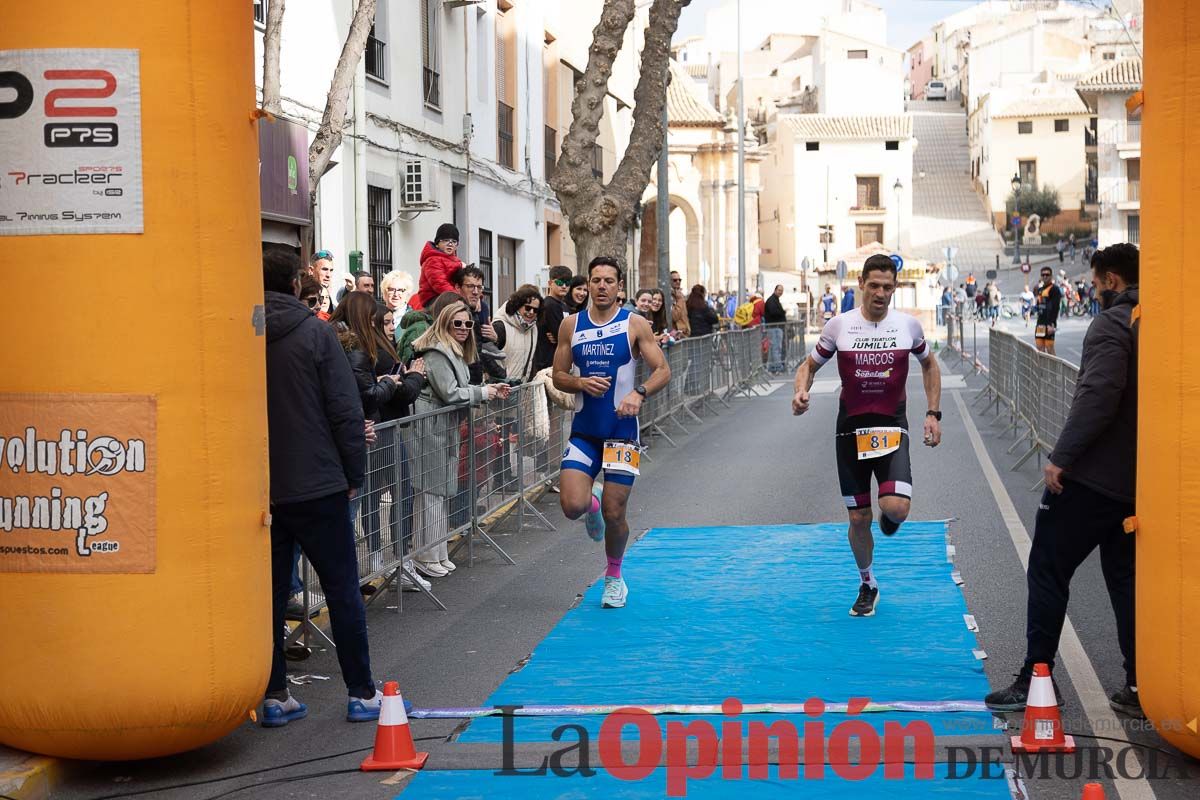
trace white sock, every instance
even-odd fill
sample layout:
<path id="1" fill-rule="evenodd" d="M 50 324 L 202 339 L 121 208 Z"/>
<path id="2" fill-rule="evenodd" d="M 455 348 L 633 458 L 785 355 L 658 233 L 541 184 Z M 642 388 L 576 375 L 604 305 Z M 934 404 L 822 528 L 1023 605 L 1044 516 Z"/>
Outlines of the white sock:
<path id="1" fill-rule="evenodd" d="M 859 570 L 860 578 L 861 582 L 867 584 L 873 589 L 879 587 L 873 572 L 872 565 L 868 565 L 868 567 Z"/>

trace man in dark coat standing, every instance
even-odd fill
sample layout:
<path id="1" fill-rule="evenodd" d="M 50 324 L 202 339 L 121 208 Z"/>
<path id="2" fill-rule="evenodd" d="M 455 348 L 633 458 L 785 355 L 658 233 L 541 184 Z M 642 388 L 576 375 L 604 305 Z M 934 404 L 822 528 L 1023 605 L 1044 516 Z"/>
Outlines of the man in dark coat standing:
<path id="1" fill-rule="evenodd" d="M 337 655 L 348 693 L 347 720 L 353 722 L 378 720 L 381 702 L 371 674 L 365 611 L 358 584 L 357 556 L 348 503 L 363 486 L 366 449 L 365 419 L 354 376 L 334 330 L 299 302 L 299 261 L 284 251 L 272 249 L 263 253 L 266 335 L 266 378 L 270 476 L 273 658 L 262 717 L 263 727 L 280 727 L 307 715 L 307 707 L 289 695 L 284 650 L 284 613 L 291 587 L 294 547 L 297 543 L 317 573 L 327 601 Z"/>
<path id="2" fill-rule="evenodd" d="M 1092 254 L 1093 283 L 1105 309 L 1092 323 L 1084 341 L 1079 375 L 1066 423 L 1044 469 L 1046 487 L 1036 519 L 1035 532 L 1028 561 L 1027 658 L 1013 685 L 989 694 L 984 702 L 996 711 L 1018 711 L 1026 706 L 1032 668 L 1037 662 L 1053 666 L 1067 610 L 1070 582 L 1075 571 L 1098 546 L 1102 571 L 1116 618 L 1117 639 L 1124 659 L 1125 685 L 1109 698 L 1113 709 L 1137 718 L 1142 716 L 1136 677 L 1134 614 L 1135 541 L 1124 525 L 1134 514 L 1138 409 L 1138 306 L 1139 252 L 1132 244 L 1118 244 Z"/>

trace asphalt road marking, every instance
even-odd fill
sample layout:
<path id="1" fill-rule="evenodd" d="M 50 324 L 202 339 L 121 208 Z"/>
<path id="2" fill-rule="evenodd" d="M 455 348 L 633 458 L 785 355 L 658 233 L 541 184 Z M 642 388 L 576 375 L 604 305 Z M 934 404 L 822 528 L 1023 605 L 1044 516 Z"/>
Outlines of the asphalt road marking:
<path id="1" fill-rule="evenodd" d="M 1092 729 L 1102 735 L 1129 742 L 1123 728 L 1109 706 L 1105 692 L 1068 615 L 1064 624 L 1059 647 L 1060 660 L 1066 668 L 1079 697 Z M 974 450 L 1018 555 L 1023 569 L 1027 569 L 1031 539 L 986 449 L 979 432 L 959 391 L 952 394 Z M 1113 780 L 1118 796 L 1124 800 L 1153 800 L 1156 796 L 1149 781 L 1135 781 L 1115 775 Z M 1132 753 L 1128 773 L 1143 774 L 1140 755 L 1136 749 Z"/>

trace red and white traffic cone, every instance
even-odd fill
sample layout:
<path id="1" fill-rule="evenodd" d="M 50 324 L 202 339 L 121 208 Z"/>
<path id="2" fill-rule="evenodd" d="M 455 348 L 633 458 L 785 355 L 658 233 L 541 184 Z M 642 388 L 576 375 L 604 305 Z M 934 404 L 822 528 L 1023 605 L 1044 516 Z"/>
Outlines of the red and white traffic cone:
<path id="1" fill-rule="evenodd" d="M 1105 793 L 1101 784 L 1097 783 L 1087 783 L 1084 788 L 1081 796 L 1081 800 L 1105 800 Z"/>
<path id="2" fill-rule="evenodd" d="M 380 714 L 373 753 L 363 760 L 360 768 L 364 771 L 374 771 L 407 769 L 420 770 L 428 758 L 428 753 L 416 752 L 407 717 L 397 682 L 390 681 L 384 684 Z"/>
<path id="3" fill-rule="evenodd" d="M 1050 671 L 1045 663 L 1034 664 L 1021 735 L 1011 737 L 1011 746 L 1014 753 L 1062 752 L 1070 753 L 1076 750 L 1073 738 L 1064 734 Z"/>

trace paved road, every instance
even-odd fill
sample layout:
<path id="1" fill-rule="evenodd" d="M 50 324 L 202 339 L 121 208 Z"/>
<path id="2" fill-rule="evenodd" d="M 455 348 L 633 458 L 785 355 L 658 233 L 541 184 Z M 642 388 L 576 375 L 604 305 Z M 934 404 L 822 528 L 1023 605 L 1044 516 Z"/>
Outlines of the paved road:
<path id="1" fill-rule="evenodd" d="M 438 586 L 450 610 L 443 612 L 408 594 L 402 616 L 378 606 L 369 612 L 376 676 L 400 679 L 407 695 L 422 707 L 478 705 L 528 656 L 603 569 L 602 554 L 577 525 L 562 520 L 552 494 L 540 504 L 558 531 L 498 529 L 499 539 L 519 563 L 513 568 L 486 553 L 472 570 L 464 566 Z M 739 402 L 680 440 L 680 448 L 658 447 L 632 498 L 631 520 L 637 530 L 660 526 L 840 521 L 845 518 L 832 465 L 835 394 L 818 395 L 812 413 L 799 420 L 789 414 L 790 391 L 783 385 L 770 396 Z M 950 519 L 967 602 L 979 625 L 986 670 L 993 687 L 1007 682 L 1022 660 L 1025 593 L 1023 571 L 1006 521 L 981 465 L 993 462 L 1003 484 L 997 490 L 1013 504 L 1023 526 L 1032 534 L 1038 496 L 1028 490 L 1039 475 L 1035 463 L 1010 473 L 1009 440 L 992 433 L 991 418 L 979 413 L 964 418 L 954 394 L 969 402 L 975 392 L 957 388 L 945 394 L 945 444 L 936 450 L 916 446 L 913 455 L 916 490 L 912 516 L 918 519 Z M 247 724 L 214 745 L 180 757 L 135 764 L 96 765 L 83 768 L 61 795 L 72 800 L 156 789 L 194 781 L 221 781 L 142 797 L 211 798 L 230 788 L 279 778 L 345 769 L 349 772 L 290 783 L 256 785 L 242 796 L 391 798 L 398 787 L 380 785 L 380 777 L 354 772 L 362 752 L 233 779 L 229 776 L 370 747 L 374 727 L 343 722 L 344 696 L 333 655 L 321 652 L 294 670 L 332 678 L 293 688 L 310 707 L 310 718 L 273 732 Z M 1122 679 L 1111 615 L 1096 557 L 1082 567 L 1073 586 L 1070 615 L 1103 687 L 1112 690 Z M 1034 800 L 1077 800 L 1083 781 L 1051 779 L 1026 781 Z M 1067 698 L 1066 725 L 1082 734 L 1091 730 L 1073 683 L 1064 675 L 1060 684 Z M 1197 797 L 1196 784 L 1176 780 L 1155 784 L 1157 797 L 1169 800 Z M 415 720 L 415 735 L 443 739 L 455 729 L 455 722 Z M 832 604 L 849 606 L 857 588 L 857 574 L 847 551 L 845 595 L 827 598 Z M 637 568 L 635 545 L 626 568 L 635 599 L 638 583 L 656 579 Z M 741 561 L 736 540 L 712 543 L 728 550 L 731 568 L 754 570 L 755 564 Z M 971 426 L 981 430 L 982 450 L 971 446 Z M 846 653 L 848 670 L 870 653 Z M 920 399 L 921 389 L 914 379 L 909 395 Z"/>

